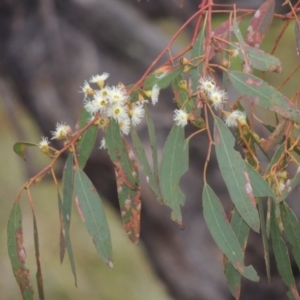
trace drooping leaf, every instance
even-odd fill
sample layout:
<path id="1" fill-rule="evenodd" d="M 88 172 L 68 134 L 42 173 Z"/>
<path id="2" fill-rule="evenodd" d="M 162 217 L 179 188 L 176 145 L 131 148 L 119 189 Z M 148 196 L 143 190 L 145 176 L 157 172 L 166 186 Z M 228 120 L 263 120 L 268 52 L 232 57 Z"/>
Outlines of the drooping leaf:
<path id="1" fill-rule="evenodd" d="M 258 281 L 259 279 L 253 267 L 244 265 L 244 255 L 238 240 L 229 223 L 226 217 L 226 215 L 219 200 L 211 188 L 205 183 L 203 190 L 203 212 L 205 221 L 212 236 L 218 246 L 230 261 L 236 270 L 240 271 L 240 274 L 252 281 Z"/>
<path id="2" fill-rule="evenodd" d="M 61 240 L 60 245 L 62 244 L 62 240 L 63 240 L 63 244 L 67 251 L 70 263 L 73 276 L 74 276 L 75 286 L 77 286 L 77 279 L 75 262 L 73 252 L 70 236 L 69 232 L 70 224 L 70 219 L 67 218 L 68 214 L 65 210 L 66 208 L 63 203 L 59 191 L 58 194 L 58 200 L 59 212 L 61 220 Z"/>
<path id="3" fill-rule="evenodd" d="M 151 146 L 152 155 L 153 171 L 156 182 L 159 183 L 159 175 L 158 164 L 157 147 L 157 143 L 154 125 L 153 121 L 151 117 L 147 106 L 145 106 L 145 113 L 148 130 L 149 137 Z"/>
<path id="4" fill-rule="evenodd" d="M 245 163 L 240 154 L 234 150 L 234 138 L 229 129 L 225 125 L 221 119 L 215 116 L 214 131 L 214 139 L 217 158 L 221 173 L 229 192 L 231 199 L 235 205 L 236 208 L 244 220 L 253 230 L 258 232 L 260 225 L 258 213 L 256 206 L 256 202 L 253 193 L 250 180 Z"/>
<path id="5" fill-rule="evenodd" d="M 182 176 L 188 169 L 188 158 L 189 160 L 188 151 L 188 143 L 185 139 L 184 132 L 184 128 L 180 126 L 175 125 L 172 129 L 167 139 L 164 147 L 161 165 L 159 179 L 160 177 L 161 190 L 163 198 L 163 202 L 172 210 L 171 216 L 172 220 L 182 226 L 181 206 L 184 204 L 185 199 L 185 195 L 181 191 L 179 187 L 179 183 Z"/>
<path id="6" fill-rule="evenodd" d="M 79 168 L 75 171 L 74 184 L 75 200 L 77 207 L 79 213 L 88 230 L 89 234 L 93 237 L 93 241 L 96 248 L 102 260 L 106 263 L 111 267 L 113 266 L 112 259 L 112 248 L 109 228 L 103 208 L 101 200 L 97 192 L 92 183 L 85 173 Z"/>
<path id="7" fill-rule="evenodd" d="M 272 205 L 271 214 L 271 230 L 272 244 L 275 258 L 278 271 L 284 282 L 288 287 L 290 291 L 293 295 L 295 299 L 299 299 L 299 297 L 293 275 L 291 267 L 290 260 L 287 247 L 283 239 L 282 239 L 280 231 L 277 224 L 274 209 Z"/>
<path id="8" fill-rule="evenodd" d="M 262 107 L 273 111 L 286 118 L 296 122 L 296 123 L 300 123 L 300 111 L 292 102 L 277 91 L 271 86 L 259 78 L 253 75 L 244 73 L 239 71 L 229 71 L 229 77 L 231 82 L 234 87 L 241 95 L 245 96 L 245 99 Z"/>
<path id="9" fill-rule="evenodd" d="M 297 19 L 295 22 L 295 30 L 296 46 L 296 50 L 298 58 L 300 59 L 300 23 Z"/>
<path id="10" fill-rule="evenodd" d="M 251 165 L 246 162 L 245 162 L 247 170 L 250 180 L 253 191 L 254 197 L 270 197 L 274 199 L 276 198 L 273 191 L 266 181 L 263 178 Z"/>
<path id="11" fill-rule="evenodd" d="M 144 172 L 146 176 L 147 181 L 157 200 L 161 203 L 162 203 L 162 198 L 160 190 L 159 184 L 152 171 L 144 150 L 142 143 L 134 127 L 132 127 L 131 130 L 131 134 L 133 143 L 140 162 L 142 166 Z"/>
<path id="12" fill-rule="evenodd" d="M 233 208 L 230 224 L 236 236 L 243 253 L 245 255 L 245 251 L 250 228 L 244 221 L 239 214 L 235 208 Z M 236 270 L 227 257 L 225 257 L 224 264 L 224 273 L 226 277 L 230 290 L 235 299 L 240 299 L 241 283 L 241 277 L 240 273 Z"/>
<path id="13" fill-rule="evenodd" d="M 144 82 L 143 89 L 146 90 L 151 90 L 154 85 L 157 84 L 161 90 L 169 86 L 172 82 L 183 70 L 183 66 L 175 66 L 177 67 L 171 66 L 164 66 L 156 70 L 148 76 L 146 78 Z"/>
<path id="14" fill-rule="evenodd" d="M 259 49 L 251 47 L 247 45 L 243 45 L 243 49 L 247 54 L 247 56 L 249 59 L 253 68 L 258 70 L 265 71 L 281 73 L 282 71 L 282 66 L 280 60 L 274 56 L 267 53 Z M 244 59 L 244 56 L 243 52 L 239 46 L 235 45 L 234 46 L 238 51 L 238 56 L 242 59 Z"/>
<path id="15" fill-rule="evenodd" d="M 72 207 L 73 194 L 74 184 L 73 157 L 73 154 L 69 153 L 65 166 L 63 173 L 62 182 L 62 191 L 63 195 L 62 202 L 63 209 L 60 211 L 65 215 L 61 219 L 60 244 L 60 259 L 61 263 L 63 262 L 65 251 L 66 246 L 65 242 L 65 238 L 63 234 L 63 227 L 65 232 L 67 227 L 68 231 L 70 227 Z M 66 222 L 66 229 L 65 227 L 63 221 L 65 217 Z"/>
<path id="16" fill-rule="evenodd" d="M 31 282 L 29 270 L 25 266 L 26 251 L 23 245 L 22 217 L 21 211 L 20 207 L 19 202 L 16 201 L 13 206 L 9 217 L 7 233 L 8 239 L 8 251 L 14 275 L 19 286 L 21 291 L 22 296 L 24 300 L 32 300 L 34 291 Z"/>
<path id="17" fill-rule="evenodd" d="M 269 243 L 267 231 L 266 220 L 264 211 L 264 207 L 262 199 L 259 199 L 258 202 L 258 207 L 260 220 L 261 226 L 261 231 L 263 243 L 264 256 L 267 276 L 269 283 L 271 279 L 270 274 L 270 258 Z"/>
<path id="18" fill-rule="evenodd" d="M 254 47 L 259 48 L 260 45 L 262 41 L 272 22 L 275 6 L 275 1 L 273 0 L 267 0 L 259 7 L 250 21 L 247 31 L 246 41 L 249 45 Z"/>
<path id="19" fill-rule="evenodd" d="M 40 300 L 44 300 L 45 298 L 44 294 L 43 281 L 41 265 L 40 260 L 39 244 L 38 233 L 37 224 L 34 212 L 32 209 L 33 217 L 34 238 L 35 254 L 35 255 L 37 267 L 37 271 L 36 276 L 38 290 L 39 298 Z"/>
<path id="20" fill-rule="evenodd" d="M 286 202 L 281 202 L 280 205 L 281 214 L 283 225 L 285 230 L 285 234 L 286 238 L 288 241 L 292 246 L 292 251 L 299 270 L 300 270 L 300 226 L 299 222 L 297 218 Z"/>
<path id="21" fill-rule="evenodd" d="M 284 151 L 285 147 L 285 146 L 283 142 L 276 150 L 269 163 L 266 170 L 266 173 L 269 173 L 274 165 L 277 163 L 278 163 L 279 159 Z"/>
<path id="22" fill-rule="evenodd" d="M 109 126 L 106 130 L 106 135 L 105 140 L 109 155 L 114 165 L 117 182 L 117 187 L 119 200 L 121 211 L 123 226 L 130 240 L 136 244 L 139 242 L 140 230 L 140 218 L 141 210 L 140 189 L 138 169 L 134 154 L 126 140 L 121 136 L 118 124 L 112 119 Z"/>
<path id="23" fill-rule="evenodd" d="M 14 152 L 18 155 L 23 159 L 26 161 L 25 153 L 25 149 L 28 147 L 37 146 L 39 145 L 33 143 L 27 142 L 18 142 L 14 144 L 13 148 Z"/>
<path id="24" fill-rule="evenodd" d="M 79 167 L 83 169 L 95 145 L 98 128 L 98 127 L 93 125 L 87 129 L 82 135 L 80 140 L 77 143 L 77 158 L 79 165 Z M 91 115 L 84 109 L 83 109 L 80 115 L 79 119 L 78 128 L 80 129 L 84 127 L 90 121 L 91 117 Z"/>
<path id="25" fill-rule="evenodd" d="M 192 84 L 191 85 L 192 91 L 193 93 L 197 92 L 198 87 L 199 83 L 199 77 L 202 73 L 203 65 L 200 61 L 199 57 L 203 56 L 204 54 L 204 44 L 205 30 L 205 26 L 202 26 L 201 30 L 200 30 L 197 38 L 193 47 L 193 49 L 191 55 L 191 59 L 199 58 L 195 60 L 193 60 L 193 64 L 198 66 L 196 68 L 191 70 L 190 72 L 191 76 L 191 80 Z"/>

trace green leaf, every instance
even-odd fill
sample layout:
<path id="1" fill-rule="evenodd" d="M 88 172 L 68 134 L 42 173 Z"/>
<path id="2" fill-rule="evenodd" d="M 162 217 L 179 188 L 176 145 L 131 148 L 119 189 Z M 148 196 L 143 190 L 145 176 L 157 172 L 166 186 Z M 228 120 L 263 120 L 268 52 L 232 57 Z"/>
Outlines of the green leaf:
<path id="1" fill-rule="evenodd" d="M 270 0 L 266 1 L 259 7 L 254 15 L 250 21 L 249 28 L 248 26 L 246 40 L 248 44 L 254 47 L 258 48 L 260 45 L 262 41 L 272 22 L 275 6 L 275 1 L 273 0 Z"/>
<path id="2" fill-rule="evenodd" d="M 189 158 L 188 154 L 188 141 L 185 141 L 184 128 L 180 126 L 173 126 L 173 127 L 167 139 L 164 147 L 161 165 L 160 170 L 160 177 L 161 190 L 163 198 L 163 202 L 170 207 L 172 211 L 171 216 L 172 220 L 176 222 L 181 226 L 182 224 L 181 207 L 185 201 L 185 195 L 181 191 L 179 187 L 179 183 L 182 176 L 188 169 L 188 162 Z"/>
<path id="3" fill-rule="evenodd" d="M 202 26 L 202 28 L 199 33 L 192 50 L 191 59 L 195 59 L 195 58 L 200 57 L 204 55 L 204 44 L 205 30 L 205 26 Z M 202 72 L 203 67 L 203 63 L 199 63 L 202 61 L 199 58 L 195 60 L 191 63 L 198 66 L 190 71 L 191 75 L 191 79 L 192 83 L 191 87 L 193 93 L 196 93 L 198 89 L 199 81 L 199 77 Z"/>
<path id="4" fill-rule="evenodd" d="M 153 121 L 151 117 L 147 106 L 145 106 L 145 111 L 146 119 L 148 130 L 149 137 L 150 141 L 152 154 L 153 170 L 154 175 L 155 179 L 159 185 L 159 175 L 158 164 L 157 147 L 157 143 L 154 125 Z"/>
<path id="5" fill-rule="evenodd" d="M 70 235 L 69 233 L 70 219 L 68 219 L 68 215 L 65 210 L 66 207 L 63 205 L 60 194 L 58 191 L 58 203 L 60 216 L 62 225 L 61 232 L 62 232 L 61 243 L 63 242 L 64 247 L 66 247 L 71 267 L 72 273 L 74 277 L 75 283 L 76 288 L 77 286 L 77 280 L 76 269 L 73 252 Z"/>
<path id="6" fill-rule="evenodd" d="M 18 142 L 14 144 L 13 148 L 14 152 L 18 155 L 23 159 L 26 161 L 25 152 L 26 147 L 38 146 L 38 145 L 33 143 L 27 142 Z"/>
<path id="7" fill-rule="evenodd" d="M 66 222 L 66 226 L 62 226 L 61 225 L 60 240 L 60 258 L 61 264 L 63 261 L 66 247 L 65 240 L 62 229 L 66 230 L 64 231 L 69 230 L 70 226 L 71 218 L 72 207 L 73 195 L 74 182 L 73 159 L 73 153 L 69 153 L 65 166 L 63 173 L 62 182 L 62 190 L 63 196 L 62 203 L 63 209 L 61 209 L 61 213 L 65 214 L 62 216 Z M 64 224 L 63 221 L 62 225 Z"/>
<path id="8" fill-rule="evenodd" d="M 254 197 L 270 197 L 274 199 L 276 199 L 276 196 L 275 196 L 273 191 L 266 181 L 263 178 L 251 165 L 246 162 L 245 162 L 247 170 L 250 180 L 253 191 Z"/>
<path id="9" fill-rule="evenodd" d="M 242 249 L 244 255 L 249 232 L 249 227 L 244 221 L 239 214 L 235 208 L 233 208 L 232 215 L 231 219 L 230 224 L 238 240 L 239 244 Z M 240 299 L 241 283 L 241 277 L 240 273 L 236 270 L 227 257 L 225 257 L 224 264 L 224 272 L 231 292 L 235 299 Z"/>
<path id="10" fill-rule="evenodd" d="M 280 205 L 281 214 L 283 225 L 285 230 L 285 234 L 286 238 L 288 241 L 292 246 L 292 251 L 299 270 L 300 270 L 300 226 L 299 222 L 297 218 L 286 202 L 281 202 Z"/>
<path id="11" fill-rule="evenodd" d="M 161 203 L 162 203 L 162 198 L 158 181 L 157 179 L 152 172 L 141 141 L 134 127 L 131 127 L 131 134 L 133 143 L 140 162 L 147 179 L 148 184 L 149 183 L 150 187 L 154 194 L 157 200 Z"/>
<path id="12" fill-rule="evenodd" d="M 261 230 L 262 238 L 263 242 L 264 256 L 266 266 L 266 270 L 268 281 L 270 282 L 271 279 L 270 274 L 270 257 L 269 244 L 267 231 L 266 224 L 264 209 L 263 202 L 260 198 L 258 201 L 259 218 L 260 216 Z"/>
<path id="13" fill-rule="evenodd" d="M 144 90 L 151 90 L 154 85 L 157 84 L 161 90 L 169 86 L 172 82 L 183 70 L 183 66 L 175 66 L 177 67 L 169 66 L 165 66 L 156 70 L 148 76 L 146 78 L 143 86 Z"/>
<path id="14" fill-rule="evenodd" d="M 121 136 L 118 124 L 113 120 L 111 120 L 110 124 L 106 131 L 106 145 L 111 159 L 115 167 L 115 170 L 117 182 L 117 188 L 123 224 L 123 226 L 128 236 L 133 243 L 138 244 L 140 233 L 140 218 L 141 210 L 140 189 L 138 169 L 134 154 L 126 140 Z"/>
<path id="15" fill-rule="evenodd" d="M 297 55 L 300 60 L 300 23 L 297 19 L 295 22 L 295 31 L 296 45 Z"/>
<path id="16" fill-rule="evenodd" d="M 277 91 L 271 86 L 267 83 L 261 79 L 253 75 L 237 71 L 229 71 L 229 77 L 231 82 L 234 88 L 249 101 L 269 110 L 273 111 L 286 118 L 296 122 L 296 123 L 300 123 L 300 112 L 298 108 L 287 98 Z"/>
<path id="17" fill-rule="evenodd" d="M 238 240 L 230 225 L 227 220 L 226 215 L 219 200 L 211 188 L 211 187 L 205 184 L 203 190 L 203 212 L 205 221 L 212 236 L 218 246 L 230 261 L 236 270 L 240 271 L 240 274 L 252 281 L 258 281 L 259 279 L 256 272 L 252 266 L 244 266 L 244 255 Z"/>
<path id="18" fill-rule="evenodd" d="M 30 277 L 29 270 L 25 266 L 26 251 L 23 245 L 22 217 L 20 206 L 18 201 L 16 201 L 13 206 L 9 218 L 7 231 L 8 241 L 8 251 L 14 275 L 19 286 L 24 300 L 29 300 L 33 299 L 33 293 L 34 293 Z"/>
<path id="19" fill-rule="evenodd" d="M 132 174 L 131 164 L 128 155 L 126 148 L 121 136 L 118 124 L 113 118 L 105 132 L 105 140 L 109 156 L 114 164 L 115 164 L 115 168 L 121 168 L 125 172 L 122 179 L 127 185 L 133 189 L 137 188 L 138 184 Z"/>
<path id="20" fill-rule="evenodd" d="M 235 141 L 233 136 L 230 131 L 225 125 L 221 119 L 215 116 L 214 133 L 214 139 L 217 158 L 221 173 L 229 192 L 231 199 L 235 205 L 236 208 L 245 221 L 253 230 L 257 232 L 259 231 L 260 223 L 257 209 L 256 208 L 256 202 L 252 191 L 249 177 L 246 166 L 239 152 L 235 151 L 234 148 Z"/>
<path id="21" fill-rule="evenodd" d="M 79 165 L 79 167 L 83 169 L 94 147 L 96 140 L 97 135 L 98 127 L 94 125 L 93 125 L 87 129 L 82 135 L 80 140 L 77 143 L 77 158 Z M 83 128 L 90 121 L 91 117 L 91 115 L 84 109 L 83 109 L 79 118 L 79 129 Z"/>
<path id="22" fill-rule="evenodd" d="M 44 300 L 45 298 L 44 294 L 43 281 L 41 266 L 40 259 L 39 244 L 38 233 L 37 224 L 35 216 L 33 209 L 32 208 L 33 218 L 34 237 L 35 255 L 37 267 L 37 271 L 36 276 L 38 290 L 39 298 L 40 300 Z"/>
<path id="23" fill-rule="evenodd" d="M 290 260 L 287 247 L 284 241 L 281 236 L 276 219 L 275 215 L 274 206 L 272 206 L 271 213 L 271 235 L 274 254 L 277 266 L 278 271 L 284 282 L 289 288 L 289 289 L 296 299 L 299 299 L 299 297 L 295 283 L 294 278 L 291 267 Z"/>
<path id="24" fill-rule="evenodd" d="M 271 55 L 259 49 L 244 45 L 242 49 L 246 52 L 249 59 L 251 63 L 251 66 L 255 69 L 263 71 L 276 72 L 281 73 L 282 71 L 282 66 L 280 60 L 274 56 Z M 244 59 L 244 56 L 243 52 L 239 46 L 235 45 L 234 46 L 238 51 L 238 56 L 242 59 Z"/>
<path id="25" fill-rule="evenodd" d="M 95 188 L 88 177 L 86 175 L 80 168 L 75 171 L 74 182 L 75 200 L 77 207 L 79 213 L 82 219 L 85 223 L 89 234 L 93 237 L 93 241 L 96 248 L 102 260 L 106 263 L 111 267 L 113 266 L 112 259 L 112 248 L 109 228 L 107 222 L 104 210 L 102 204 L 101 200 Z"/>
<path id="26" fill-rule="evenodd" d="M 284 143 L 280 145 L 276 150 L 271 160 L 268 165 L 266 170 L 266 174 L 270 172 L 273 166 L 277 163 L 278 163 L 279 159 L 284 151 L 285 147 L 285 144 Z"/>

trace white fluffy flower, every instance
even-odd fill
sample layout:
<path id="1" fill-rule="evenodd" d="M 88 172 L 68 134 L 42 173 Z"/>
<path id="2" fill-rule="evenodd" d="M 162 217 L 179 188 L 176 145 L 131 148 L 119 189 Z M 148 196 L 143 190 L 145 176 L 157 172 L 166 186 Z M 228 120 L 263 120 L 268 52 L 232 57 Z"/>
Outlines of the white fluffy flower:
<path id="1" fill-rule="evenodd" d="M 133 126 L 135 126 L 140 123 L 145 114 L 145 111 L 142 105 L 140 104 L 136 104 L 134 108 L 131 110 L 130 111 L 131 121 Z"/>
<path id="2" fill-rule="evenodd" d="M 56 128 L 56 130 L 51 132 L 52 136 L 51 140 L 52 139 L 62 140 L 67 138 L 67 137 L 71 135 L 72 132 L 70 126 L 69 126 L 64 123 L 60 123 L 62 124 L 57 123 Z"/>
<path id="3" fill-rule="evenodd" d="M 200 84 L 199 88 L 202 92 L 203 91 L 208 94 L 212 93 L 216 86 L 214 79 L 209 76 L 208 76 L 204 78 L 200 78 L 199 82 Z"/>
<path id="4" fill-rule="evenodd" d="M 114 119 L 119 122 L 124 119 L 128 119 L 128 108 L 119 104 L 115 104 L 107 109 L 107 113 L 106 111 L 108 117 L 112 117 Z"/>
<path id="5" fill-rule="evenodd" d="M 48 141 L 48 137 L 45 137 L 43 136 L 41 141 L 39 143 L 39 148 L 42 149 L 48 148 L 48 145 L 51 143 Z"/>
<path id="6" fill-rule="evenodd" d="M 81 92 L 83 92 L 85 94 L 84 99 L 88 98 L 86 97 L 89 96 L 90 96 L 94 94 L 95 92 L 90 86 L 88 82 L 86 81 L 85 80 L 83 87 L 81 87 Z"/>
<path id="7" fill-rule="evenodd" d="M 117 104 L 122 105 L 126 103 L 128 99 L 128 96 L 125 89 L 119 86 L 114 86 L 110 89 L 109 98 L 111 105 L 113 105 Z"/>
<path id="8" fill-rule="evenodd" d="M 96 83 L 105 81 L 109 76 L 109 74 L 104 72 L 103 74 L 99 75 L 92 76 L 90 80 L 88 80 L 92 83 Z"/>
<path id="9" fill-rule="evenodd" d="M 212 102 L 212 106 L 217 110 L 221 110 L 223 107 L 223 105 L 227 98 L 227 93 L 223 90 L 220 89 L 216 87 L 213 91 L 208 94 L 209 98 Z"/>
<path id="10" fill-rule="evenodd" d="M 128 135 L 128 134 L 130 130 L 130 120 L 128 116 L 127 118 L 125 118 L 119 121 L 118 122 L 120 130 L 123 134 Z"/>
<path id="11" fill-rule="evenodd" d="M 188 115 L 186 111 L 184 110 L 180 110 L 176 109 L 174 112 L 174 114 L 173 119 L 176 125 L 179 126 L 183 127 L 187 125 L 188 121 Z"/>
<path id="12" fill-rule="evenodd" d="M 153 105 L 155 105 L 158 101 L 160 90 L 159 86 L 156 84 L 152 87 L 151 96 L 151 100 Z"/>
<path id="13" fill-rule="evenodd" d="M 238 126 L 237 121 L 241 122 L 242 123 L 246 123 L 246 114 L 244 112 L 237 110 L 236 110 L 225 116 L 225 124 L 229 127 L 236 127 Z"/>

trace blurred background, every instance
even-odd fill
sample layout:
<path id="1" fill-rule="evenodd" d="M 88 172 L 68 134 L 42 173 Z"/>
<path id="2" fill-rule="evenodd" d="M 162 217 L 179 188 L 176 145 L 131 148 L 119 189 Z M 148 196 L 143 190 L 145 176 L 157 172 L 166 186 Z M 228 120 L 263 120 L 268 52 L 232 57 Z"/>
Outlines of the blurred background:
<path id="1" fill-rule="evenodd" d="M 6 226 L 10 209 L 20 186 L 50 161 L 36 149 L 28 149 L 26 163 L 12 152 L 14 142 L 24 140 L 38 143 L 42 135 L 49 136 L 57 122 L 66 122 L 74 127 L 82 105 L 82 95 L 78 92 L 84 81 L 96 74 L 107 72 L 111 74 L 108 83 L 112 85 L 122 82 L 126 85 L 137 81 L 157 55 L 167 44 L 172 34 L 195 12 L 200 1 L 185 0 L 181 8 L 178 0 L 63 0 L 3 0 L 0 4 L 0 120 L 1 127 L 0 184 L 1 196 L 0 223 L 0 300 L 21 299 L 19 290 L 12 273 L 6 246 Z M 113 168 L 105 151 L 95 150 L 85 170 L 105 200 L 105 207 L 112 235 L 114 268 L 110 269 L 102 263 L 76 210 L 72 213 L 71 234 L 77 270 L 78 288 L 74 287 L 74 282 L 67 257 L 61 266 L 59 262 L 59 230 L 56 192 L 51 181 L 46 178 L 32 190 L 39 230 L 41 261 L 47 299 L 155 299 L 159 300 L 172 299 L 188 300 L 211 299 L 232 299 L 224 279 L 221 254 L 212 240 L 203 221 L 201 201 L 201 179 L 207 141 L 204 135 L 192 141 L 190 150 L 191 168 L 182 181 L 182 187 L 188 198 L 182 212 L 186 229 L 180 230 L 170 219 L 170 211 L 158 205 L 151 192 L 145 188 L 142 195 L 143 199 L 141 243 L 138 247 L 131 244 L 124 233 L 119 215 Z M 247 253 L 247 263 L 253 264 L 261 278 L 260 284 L 243 281 L 242 299 L 269 299 L 286 299 L 286 290 L 274 267 L 272 284 L 268 285 L 264 269 L 263 254 L 260 237 L 253 234 L 250 238 Z M 159 103 L 152 112 L 157 131 L 161 154 L 164 141 L 172 125 L 173 97 L 171 91 L 163 91 Z M 34 283 L 35 269 L 31 212 L 25 198 L 22 202 L 24 243 L 27 252 L 26 266 L 31 270 L 31 277 Z M 283 77 L 295 65 L 296 57 L 292 26 L 282 43 L 281 50 L 275 55 L 285 60 Z M 231 206 L 228 195 L 213 156 L 209 171 L 208 181 L 221 198 L 225 208 L 229 210 Z M 187 42 L 193 29 L 191 24 L 173 48 L 175 54 Z M 277 19 L 270 34 L 272 41 L 263 45 L 269 51 L 283 23 Z M 263 1 L 235 1 L 241 7 L 254 8 L 259 6 Z M 289 82 L 285 91 L 293 91 L 294 82 Z M 283 80 L 276 74 L 270 76 L 269 80 Z M 146 129 L 142 123 L 139 128 L 142 138 Z M 63 165 L 63 161 L 57 167 L 57 173 L 61 172 Z M 224 16 L 215 20 L 215 25 L 223 21 Z M 277 10 L 281 8 L 282 1 L 277 1 Z M 222 3 L 232 3 L 233 1 L 218 1 Z"/>

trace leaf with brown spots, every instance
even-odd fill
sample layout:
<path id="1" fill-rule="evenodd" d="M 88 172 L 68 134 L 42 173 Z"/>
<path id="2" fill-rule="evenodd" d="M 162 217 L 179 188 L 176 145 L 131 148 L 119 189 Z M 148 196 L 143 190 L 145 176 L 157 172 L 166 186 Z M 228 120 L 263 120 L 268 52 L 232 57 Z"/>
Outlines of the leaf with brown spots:
<path id="1" fill-rule="evenodd" d="M 296 50 L 298 58 L 300 59 L 300 23 L 297 19 L 295 22 L 295 30 L 296 46 Z"/>
<path id="2" fill-rule="evenodd" d="M 275 6 L 275 1 L 273 0 L 268 0 L 259 7 L 254 15 L 251 20 L 247 30 L 246 40 L 247 44 L 256 48 L 260 48 L 259 47 L 264 37 L 272 22 Z"/>
<path id="3" fill-rule="evenodd" d="M 26 254 L 25 249 L 23 246 L 22 216 L 20 207 L 19 202 L 16 201 L 14 204 L 9 217 L 7 233 L 8 237 L 8 251 L 14 275 L 18 284 L 20 288 L 23 299 L 29 300 L 33 299 L 33 293 L 34 293 L 30 277 L 29 270 L 25 266 L 25 262 Z"/>
<path id="4" fill-rule="evenodd" d="M 245 99 L 262 107 L 275 112 L 282 116 L 295 122 L 300 124 L 300 110 L 289 100 L 267 83 L 261 79 L 253 75 L 244 73 L 239 71 L 228 71 L 230 81 L 235 89 L 235 90 L 245 97 Z"/>
<path id="5" fill-rule="evenodd" d="M 140 228 L 140 221 L 141 207 L 138 169 L 135 156 L 127 141 L 121 136 L 118 124 L 113 120 L 111 120 L 110 124 L 106 131 L 106 135 L 105 140 L 109 155 L 115 167 L 115 171 L 117 183 L 117 188 L 123 224 L 123 226 L 130 240 L 136 244 L 139 242 Z"/>

